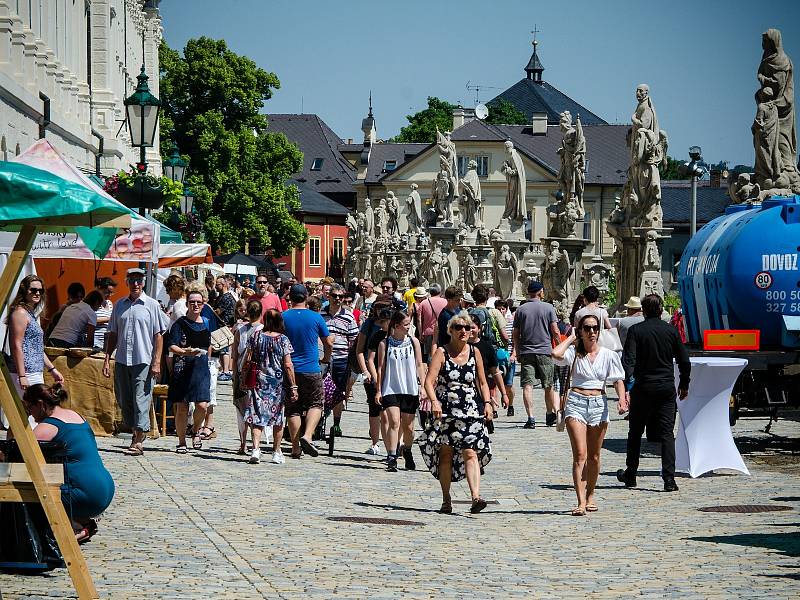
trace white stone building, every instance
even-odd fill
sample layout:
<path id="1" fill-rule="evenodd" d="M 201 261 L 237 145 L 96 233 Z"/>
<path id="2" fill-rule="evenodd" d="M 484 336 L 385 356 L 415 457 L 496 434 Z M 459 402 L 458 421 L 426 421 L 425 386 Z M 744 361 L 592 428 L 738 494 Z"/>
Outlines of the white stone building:
<path id="1" fill-rule="evenodd" d="M 139 150 L 130 146 L 127 128 L 122 126 L 125 115 L 123 100 L 135 90 L 141 66 L 145 65 L 151 92 L 158 98 L 158 48 L 162 35 L 159 0 L 0 0 L 0 158 L 9 159 L 23 151 L 43 135 L 80 169 L 95 173 L 97 158 L 101 173 L 108 176 L 139 161 Z M 157 133 L 154 147 L 147 150 L 147 161 L 152 172 L 161 173 Z"/>

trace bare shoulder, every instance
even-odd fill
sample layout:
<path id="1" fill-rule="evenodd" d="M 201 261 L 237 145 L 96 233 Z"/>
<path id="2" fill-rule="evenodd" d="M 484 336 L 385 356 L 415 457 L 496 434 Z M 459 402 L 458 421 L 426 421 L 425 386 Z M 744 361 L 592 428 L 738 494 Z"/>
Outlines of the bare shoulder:
<path id="1" fill-rule="evenodd" d="M 46 423 L 40 423 L 34 428 L 33 432 L 36 439 L 40 441 L 49 441 L 53 439 L 58 433 L 58 428 L 52 424 Z"/>

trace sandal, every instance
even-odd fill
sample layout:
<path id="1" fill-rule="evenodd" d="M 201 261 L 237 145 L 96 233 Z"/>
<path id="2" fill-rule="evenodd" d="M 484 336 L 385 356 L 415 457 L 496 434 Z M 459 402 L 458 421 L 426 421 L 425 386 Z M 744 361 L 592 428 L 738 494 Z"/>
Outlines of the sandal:
<path id="1" fill-rule="evenodd" d="M 74 533 L 78 544 L 83 544 L 89 541 L 93 535 L 88 528 L 85 527 Z"/>
<path id="2" fill-rule="evenodd" d="M 193 449 L 198 450 L 202 449 L 202 437 L 200 436 L 196 436 L 192 438 L 192 445 Z"/>
<path id="3" fill-rule="evenodd" d="M 596 512 L 598 511 L 598 507 L 597 505 L 592 503 L 593 504 L 587 504 L 585 508 L 586 512 Z"/>
<path id="4" fill-rule="evenodd" d="M 188 450 L 187 446 L 185 444 L 181 444 L 176 447 L 175 452 L 178 454 L 185 454 L 189 451 Z"/>
<path id="5" fill-rule="evenodd" d="M 205 426 L 200 428 L 199 436 L 201 440 L 205 440 L 212 439 L 217 437 L 214 426 L 210 428 Z"/>
<path id="6" fill-rule="evenodd" d="M 123 454 L 127 456 L 143 456 L 144 452 L 141 444 L 136 444 L 128 448 L 122 450 Z"/>
<path id="7" fill-rule="evenodd" d="M 586 509 L 583 507 L 581 507 L 580 506 L 575 508 L 571 511 L 571 515 L 574 516 L 584 516 L 586 513 Z"/>
<path id="8" fill-rule="evenodd" d="M 438 511 L 443 514 L 452 514 L 453 511 L 452 506 L 451 499 L 449 498 L 445 500 L 443 500 L 440 510 Z"/>
<path id="9" fill-rule="evenodd" d="M 476 514 L 480 512 L 486 508 L 487 502 L 483 498 L 479 497 L 474 499 L 473 499 L 470 511 L 472 514 Z"/>

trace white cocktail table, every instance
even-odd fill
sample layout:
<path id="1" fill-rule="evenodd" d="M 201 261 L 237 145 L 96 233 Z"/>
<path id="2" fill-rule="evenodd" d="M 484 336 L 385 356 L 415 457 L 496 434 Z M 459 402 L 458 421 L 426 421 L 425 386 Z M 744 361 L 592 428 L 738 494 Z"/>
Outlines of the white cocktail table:
<path id="1" fill-rule="evenodd" d="M 676 443 L 676 471 L 688 473 L 693 478 L 715 469 L 731 469 L 750 475 L 734 442 L 729 422 L 729 398 L 736 380 L 748 361 L 742 358 L 706 357 L 691 357 L 692 369 L 688 397 L 677 404 L 680 420 Z M 678 370 L 675 366 L 676 386 L 678 381 Z"/>

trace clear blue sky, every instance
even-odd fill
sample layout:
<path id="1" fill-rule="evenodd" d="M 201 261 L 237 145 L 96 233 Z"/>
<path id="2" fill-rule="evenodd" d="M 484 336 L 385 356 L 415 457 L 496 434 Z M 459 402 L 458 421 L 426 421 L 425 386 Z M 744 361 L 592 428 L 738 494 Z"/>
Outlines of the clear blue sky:
<path id="1" fill-rule="evenodd" d="M 610 122 L 628 122 L 635 107 L 634 89 L 638 83 L 649 83 L 662 129 L 669 134 L 671 156 L 686 157 L 689 145 L 699 144 L 707 161 L 727 160 L 732 165 L 753 163 L 753 149 L 750 129 L 755 111 L 756 70 L 761 56 L 760 34 L 770 26 L 781 30 L 786 51 L 796 64 L 800 59 L 800 1 L 713 0 L 644 2 L 619 0 L 555 2 L 527 0 L 405 0 L 398 2 L 371 0 L 161 0 L 165 41 L 180 50 L 189 38 L 204 36 L 226 40 L 230 48 L 279 76 L 281 87 L 265 105 L 266 113 L 318 113 L 340 137 L 361 140 L 360 122 L 367 110 L 368 95 L 371 89 L 379 137 L 386 139 L 396 134 L 406 122 L 405 116 L 425 107 L 427 95 L 473 107 L 476 93 L 465 88 L 467 82 L 498 88 L 481 91 L 480 99 L 484 102 L 525 76 L 523 70 L 531 54 L 531 31 L 536 25 L 545 80 Z"/>

